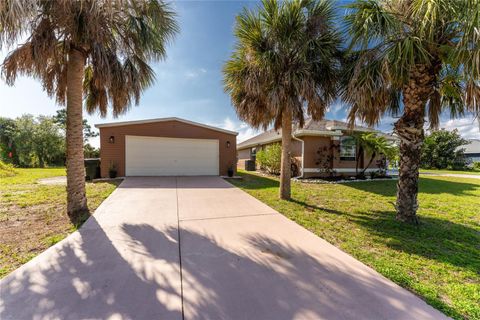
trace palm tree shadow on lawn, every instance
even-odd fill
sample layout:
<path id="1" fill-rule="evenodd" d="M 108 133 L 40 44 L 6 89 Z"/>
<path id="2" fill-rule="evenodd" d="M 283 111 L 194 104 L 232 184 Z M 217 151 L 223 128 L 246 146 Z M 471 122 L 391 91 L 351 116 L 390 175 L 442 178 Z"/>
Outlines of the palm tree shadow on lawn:
<path id="1" fill-rule="evenodd" d="M 470 192 L 480 189 L 480 184 L 460 182 L 424 177 L 420 177 L 419 193 L 432 194 L 438 194 L 447 193 L 455 195 L 474 195 Z M 366 181 L 346 183 L 338 184 L 340 185 L 350 187 L 359 190 L 384 196 L 392 197 L 396 197 L 396 180 L 386 180 L 384 181 Z M 240 174 L 243 178 L 242 188 L 249 190 L 259 190 L 269 188 L 277 188 L 279 184 L 278 180 L 270 177 L 254 175 L 244 172 Z M 235 180 L 231 182 L 235 185 Z"/>
<path id="2" fill-rule="evenodd" d="M 441 194 L 446 193 L 459 196 L 464 195 L 474 195 L 472 191 L 480 190 L 480 185 L 478 184 L 432 178 L 424 177 L 420 177 L 419 182 L 419 195 L 424 194 Z M 347 183 L 343 184 L 344 185 L 359 190 L 384 196 L 395 197 L 397 190 L 397 181 L 393 180 L 387 180 L 385 181 L 371 181 Z"/>
<path id="3" fill-rule="evenodd" d="M 292 198 L 290 202 L 294 203 L 317 215 L 328 214 L 344 216 L 351 222 L 360 226 L 371 234 L 376 236 L 374 240 L 392 249 L 392 250 L 420 256 L 467 270 L 477 274 L 480 269 L 480 257 L 478 253 L 478 245 L 480 241 L 480 233 L 477 229 L 445 219 L 420 215 L 420 226 L 415 226 L 402 223 L 395 220 L 395 211 L 391 210 L 383 211 L 377 210 L 361 211 L 355 210 L 348 212 L 329 207 L 313 201 Z M 480 187 L 478 184 L 451 181 L 445 180 L 422 178 L 420 182 L 420 194 L 435 194 L 450 193 L 456 195 L 469 195 Z M 359 190 L 384 196 L 395 197 L 396 181 L 372 181 L 344 184 L 342 185 Z M 252 190 L 275 187 L 279 184 L 275 179 L 248 174 L 243 174 L 245 181 L 245 189 Z M 448 310 L 454 315 L 456 312 L 439 299 L 429 301 Z"/>
<path id="4" fill-rule="evenodd" d="M 480 269 L 480 257 L 478 254 L 478 245 L 480 242 L 480 234 L 478 230 L 461 224 L 451 222 L 447 220 L 423 216 L 420 218 L 421 224 L 417 226 L 410 225 L 398 222 L 394 219 L 395 215 L 395 211 L 370 211 L 353 214 L 344 213 L 349 216 L 349 220 L 369 230 L 369 233 L 376 235 L 376 239 L 395 251 L 401 251 L 409 254 L 413 254 L 469 270 L 475 273 Z"/>
<path id="5" fill-rule="evenodd" d="M 480 241 L 480 232 L 470 227 L 443 219 L 421 216 L 419 226 L 401 223 L 395 219 L 395 211 L 364 211 L 352 213 L 337 210 L 302 201 L 291 199 L 291 201 L 304 207 L 310 212 L 314 211 L 320 216 L 323 212 L 341 216 L 348 216 L 348 220 L 367 229 L 368 233 L 377 235 L 377 240 L 394 250 L 423 256 L 427 258 L 450 264 L 476 272 L 480 269 L 480 257 L 478 253 L 478 245 Z"/>
<path id="6" fill-rule="evenodd" d="M 395 221 L 395 214 L 394 210 L 384 211 L 375 210 L 346 212 L 306 200 L 298 200 L 293 198 L 289 201 L 306 208 L 310 212 L 326 213 L 337 215 L 347 216 L 350 221 L 368 229 L 370 233 L 378 235 L 393 249 L 424 256 L 428 258 L 451 264 L 477 272 L 480 268 L 480 256 L 478 256 L 478 243 L 480 243 L 480 233 L 476 229 L 444 219 L 424 216 L 420 216 L 420 226 L 415 226 Z M 479 184 L 465 183 L 425 178 L 421 180 L 420 193 L 432 194 L 451 193 L 458 195 L 468 194 L 472 191 L 480 188 Z M 362 191 L 388 196 L 395 196 L 395 181 L 371 181 L 345 184 L 343 185 Z M 245 181 L 244 188 L 250 190 L 275 187 L 279 184 L 275 179 L 248 174 L 243 174 Z M 463 259 L 458 257 L 468 257 Z"/>

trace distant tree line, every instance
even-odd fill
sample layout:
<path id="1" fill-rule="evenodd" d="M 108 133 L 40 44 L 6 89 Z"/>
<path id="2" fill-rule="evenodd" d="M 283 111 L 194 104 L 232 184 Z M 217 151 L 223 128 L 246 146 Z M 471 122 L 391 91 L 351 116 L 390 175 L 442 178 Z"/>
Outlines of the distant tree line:
<path id="1" fill-rule="evenodd" d="M 28 114 L 22 116 L 15 119 L 0 117 L 0 160 L 21 167 L 34 167 L 61 166 L 65 165 L 66 153 L 65 138 L 66 116 L 65 109 L 60 109 L 55 116 L 35 116 Z M 98 157 L 100 151 L 86 142 L 84 148 L 85 157 Z M 90 138 L 97 136 L 97 132 L 93 131 L 91 126 L 84 120 L 83 124 L 85 141 Z"/>

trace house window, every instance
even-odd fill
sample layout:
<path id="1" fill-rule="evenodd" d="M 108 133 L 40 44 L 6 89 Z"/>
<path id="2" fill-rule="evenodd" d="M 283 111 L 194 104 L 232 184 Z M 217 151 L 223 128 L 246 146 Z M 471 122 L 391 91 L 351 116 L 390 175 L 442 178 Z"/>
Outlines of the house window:
<path id="1" fill-rule="evenodd" d="M 340 141 L 340 160 L 351 161 L 355 161 L 356 159 L 356 146 L 355 139 L 352 137 L 348 136 L 346 137 L 342 137 Z"/>

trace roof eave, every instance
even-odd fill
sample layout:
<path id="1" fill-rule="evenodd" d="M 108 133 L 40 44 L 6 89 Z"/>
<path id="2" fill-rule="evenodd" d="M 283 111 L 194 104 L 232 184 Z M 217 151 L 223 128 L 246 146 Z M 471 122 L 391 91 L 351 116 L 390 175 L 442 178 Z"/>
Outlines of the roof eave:
<path id="1" fill-rule="evenodd" d="M 259 146 L 270 143 L 275 142 L 281 141 L 281 137 L 277 137 L 277 138 L 265 140 L 266 141 L 254 142 L 244 145 L 241 144 L 237 145 L 237 150 L 240 150 L 253 147 Z"/>
<path id="2" fill-rule="evenodd" d="M 304 136 L 329 136 L 327 137 L 334 136 L 340 136 L 344 135 L 340 132 L 338 131 L 330 131 L 310 130 L 302 129 L 294 132 L 293 135 L 297 137 Z"/>
<path id="3" fill-rule="evenodd" d="M 329 130 L 337 130 L 348 131 L 367 132 L 381 132 L 378 130 L 370 128 L 356 127 L 355 127 L 351 129 L 339 126 L 327 126 L 326 128 Z"/>
<path id="4" fill-rule="evenodd" d="M 162 122 L 172 121 L 176 121 L 204 128 L 233 135 L 237 136 L 239 132 L 236 132 L 219 128 L 192 121 L 175 117 L 169 117 L 167 118 L 161 118 L 141 120 L 127 121 L 120 122 L 108 123 L 95 124 L 95 127 L 100 129 L 101 128 L 110 127 L 123 126 L 143 124 Z"/>

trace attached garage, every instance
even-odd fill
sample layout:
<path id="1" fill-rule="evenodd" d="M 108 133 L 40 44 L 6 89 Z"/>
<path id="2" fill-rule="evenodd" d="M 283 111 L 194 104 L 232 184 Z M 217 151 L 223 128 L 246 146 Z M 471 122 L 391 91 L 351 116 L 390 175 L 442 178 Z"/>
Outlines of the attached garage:
<path id="1" fill-rule="evenodd" d="M 158 119 L 100 124 L 96 125 L 100 132 L 101 176 L 107 178 L 109 168 L 113 166 L 117 169 L 118 176 L 172 176 L 195 175 L 226 175 L 230 167 L 236 170 L 236 132 L 225 130 L 178 118 L 164 118 Z"/>

